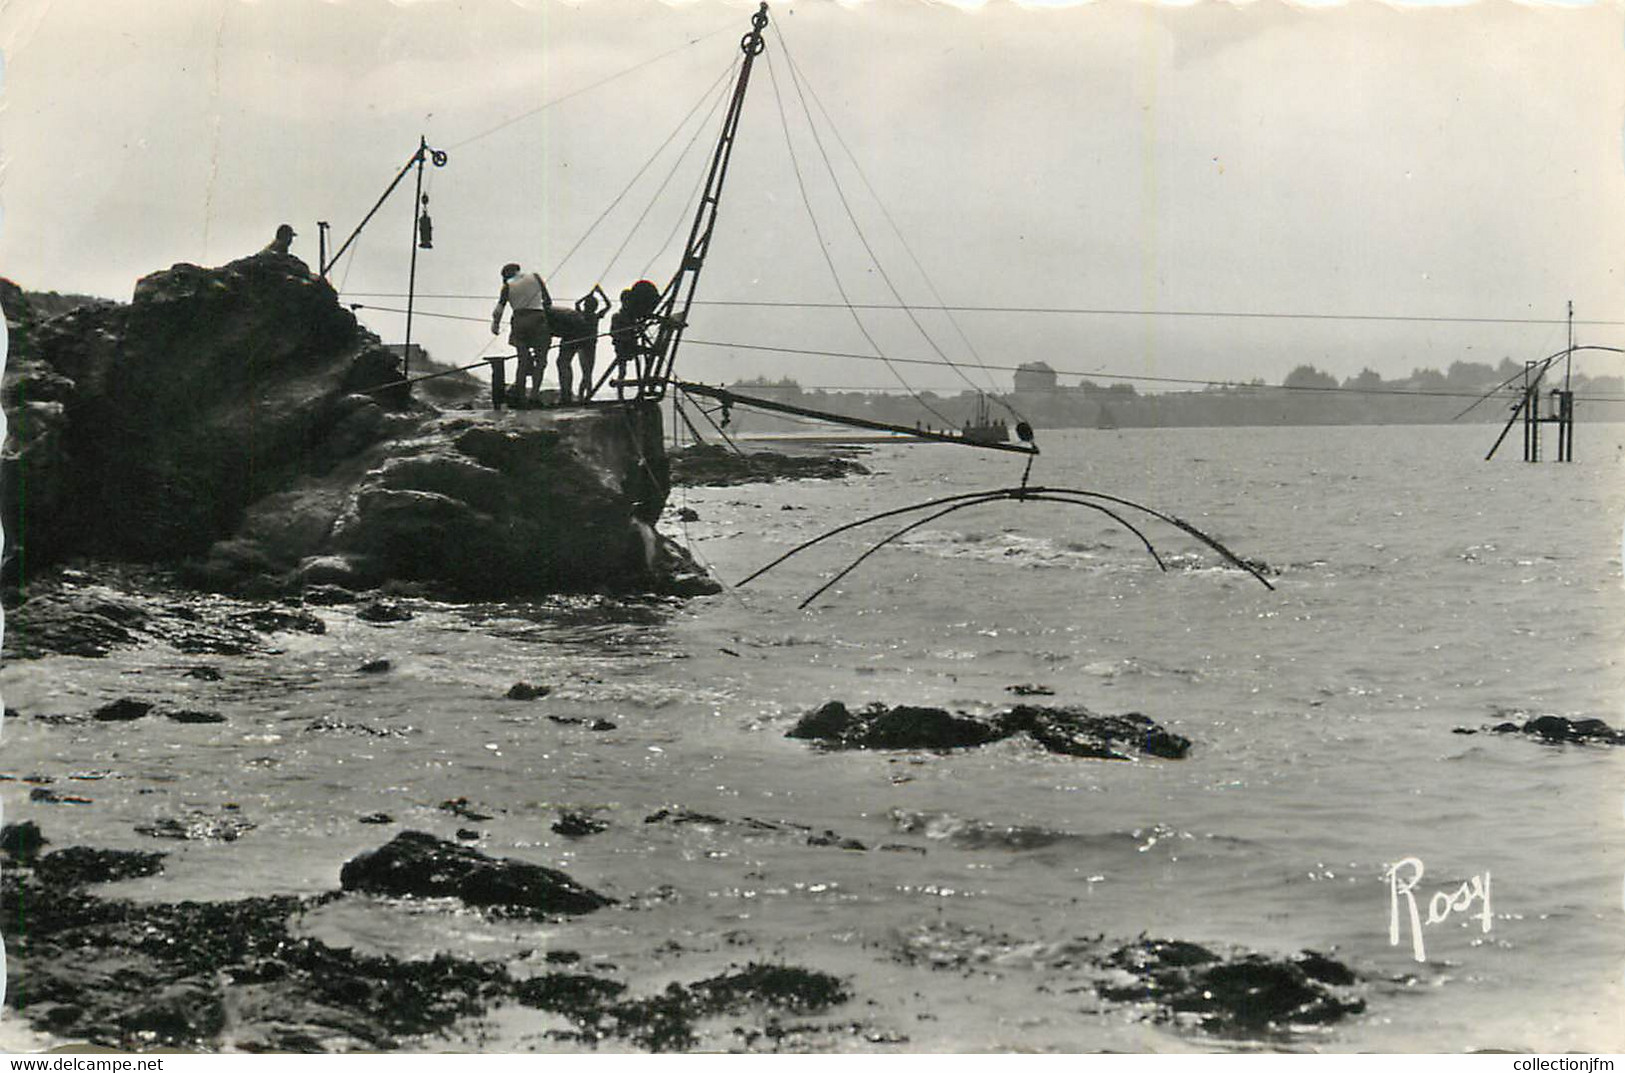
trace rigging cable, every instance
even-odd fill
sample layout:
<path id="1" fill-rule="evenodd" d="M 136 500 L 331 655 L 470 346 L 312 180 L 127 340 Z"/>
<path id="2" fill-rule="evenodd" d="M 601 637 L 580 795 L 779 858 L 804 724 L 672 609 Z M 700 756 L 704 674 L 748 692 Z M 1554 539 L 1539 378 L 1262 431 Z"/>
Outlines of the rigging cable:
<path id="1" fill-rule="evenodd" d="M 718 92 L 707 114 L 695 128 L 693 133 L 650 198 L 646 206 L 628 231 L 626 236 L 611 256 L 597 279 L 607 279 L 614 266 L 640 229 L 670 183 L 686 160 L 727 96 L 725 90 Z M 719 83 L 720 87 L 733 73 L 738 61 L 733 61 Z M 656 254 L 657 259 L 670 242 L 669 237 Z M 639 278 L 647 274 L 646 268 Z"/>
<path id="2" fill-rule="evenodd" d="M 1228 384 L 1237 390 L 1291 391 L 1380 395 L 1403 395 L 1460 398 L 1477 398 L 1478 391 L 1441 391 L 1437 390 L 1336 387 L 1276 384 L 1243 384 Z M 940 363 L 920 358 L 886 358 L 868 354 L 694 339 L 686 340 L 690 345 L 871 361 L 936 366 Z M 1088 377 L 1097 376 L 1116 380 L 1213 386 L 1226 383 L 1212 378 L 1192 378 L 1119 373 L 1106 370 L 1083 371 L 1059 369 L 1057 375 Z M 1020 366 L 983 364 L 982 368 L 999 371 L 1018 371 Z M 1625 401 L 1607 396 L 1594 396 L 1592 401 Z M 905 387 L 907 393 L 917 398 L 912 390 Z M 867 388 L 860 390 L 884 390 Z"/>
<path id="3" fill-rule="evenodd" d="M 1542 326 L 1567 324 L 1566 320 L 1546 318 L 1482 317 L 1438 315 L 1410 315 L 1214 310 L 1179 310 L 1046 306 L 1007 306 L 947 304 L 846 303 L 748 299 L 712 299 L 696 298 L 694 304 L 771 308 L 894 310 L 912 309 L 917 311 L 1081 315 L 1103 315 L 1322 320 L 1337 321 L 1493 324 Z M 454 293 L 431 294 L 419 292 L 418 298 L 489 301 L 489 295 Z M 1625 327 L 1625 320 L 1576 320 L 1576 326 Z M 405 292 L 358 292 L 345 292 L 357 297 L 404 298 Z"/>
<path id="4" fill-rule="evenodd" d="M 588 227 L 548 274 L 548 278 L 556 277 L 564 266 L 603 221 L 619 204 L 677 136 L 713 92 L 727 77 L 732 69 L 732 62 L 721 75 L 706 88 L 673 129 L 648 158 L 620 192 Z"/>
<path id="5" fill-rule="evenodd" d="M 792 84 L 796 91 L 808 124 L 808 128 L 842 207 L 856 235 L 863 246 L 876 270 L 897 303 L 902 304 L 901 295 L 883 266 L 862 229 L 839 181 L 806 102 L 795 65 L 786 48 L 785 53 L 790 70 Z M 981 390 L 942 350 L 910 309 L 906 313 L 915 328 L 934 352 L 974 389 Z M 781 49 L 785 45 L 780 33 Z M 779 30 L 775 24 L 775 34 Z"/>
<path id="6" fill-rule="evenodd" d="M 1358 387 L 1225 382 L 1209 378 L 1177 377 L 1119 373 L 1108 370 L 1083 371 L 1061 369 L 1053 371 L 1062 376 L 1100 377 L 1112 380 L 1225 387 L 1236 392 L 1281 391 L 1338 394 L 1484 399 L 1503 389 L 1523 374 L 1522 370 L 1489 392 L 1415 389 L 1363 388 Z M 688 338 L 689 345 L 904 364 L 939 366 L 938 362 L 920 358 L 885 357 L 880 355 L 707 340 Z M 915 391 L 906 384 L 898 390 L 856 385 L 846 388 L 796 384 L 802 390 L 847 390 L 876 392 L 900 390 L 924 404 Z M 414 316 L 480 323 L 486 323 L 489 318 L 414 310 Z M 349 308 L 403 314 L 405 309 L 350 302 Z M 1625 397 L 1602 395 L 1577 396 L 1577 401 L 1602 402 L 1625 402 Z M 975 367 L 990 371 L 1018 371 L 1020 366 L 983 363 Z M 606 338 L 610 332 L 598 332 L 595 338 Z M 1616 351 L 1620 348 L 1590 347 L 1594 349 Z"/>
<path id="7" fill-rule="evenodd" d="M 1375 314 L 1225 310 L 1177 310 L 1115 307 L 1010 306 L 1005 305 L 849 303 L 853 308 L 869 310 L 905 310 L 990 313 L 1132 316 L 1158 316 L 1192 318 L 1215 318 L 1417 323 L 1442 323 L 1545 326 L 1567 324 L 1566 320 L 1543 318 Z M 826 302 L 732 299 L 697 299 L 695 304 L 752 307 L 826 308 L 843 309 L 847 304 Z M 1625 327 L 1625 320 L 1574 320 L 1577 326 Z"/>
<path id="8" fill-rule="evenodd" d="M 915 392 L 886 356 L 865 325 L 852 304 L 824 240 L 822 229 L 813 210 L 790 132 L 771 52 L 768 52 L 768 67 L 782 128 L 804 207 L 814 230 L 818 248 L 830 272 L 832 279 L 856 326 L 875 353 L 909 394 L 926 410 L 948 425 L 953 424 Z"/>
<path id="9" fill-rule="evenodd" d="M 734 441 L 712 417 L 710 413 L 703 407 L 696 404 L 694 408 L 701 414 L 717 433 L 740 458 L 745 458 L 744 452 Z"/>
<path id="10" fill-rule="evenodd" d="M 693 38 L 682 44 L 604 78 L 548 101 L 537 107 L 510 118 L 480 133 L 449 146 L 447 150 L 454 150 L 478 141 L 525 119 L 563 102 L 601 87 L 717 35 L 734 27 L 735 23 L 731 19 L 730 22 L 698 37 Z"/>
<path id="11" fill-rule="evenodd" d="M 682 211 L 675 216 L 673 224 L 664 240 L 638 273 L 639 279 L 648 278 L 656 262 L 662 258 L 673 245 L 685 224 L 691 223 L 694 213 L 694 208 L 703 189 L 707 178 L 707 169 L 701 168 L 697 172 L 695 181 L 682 207 Z"/>
<path id="12" fill-rule="evenodd" d="M 880 199 L 813 87 L 806 79 L 789 49 L 779 24 L 775 23 L 773 28 L 782 48 L 809 127 L 847 216 L 875 267 L 896 301 L 904 307 L 911 321 L 934 352 L 976 390 L 983 391 L 944 352 L 908 307 L 865 236 L 839 182 L 807 105 L 807 96 L 811 95 L 836 142 L 846 154 L 856 172 L 938 303 L 943 305 L 943 299 L 923 266 Z M 950 313 L 947 318 L 975 360 L 982 361 L 981 356 Z M 992 389 L 998 402 L 1018 421 L 1026 421 L 1026 417 L 1001 398 L 997 398 L 997 386 Z"/>

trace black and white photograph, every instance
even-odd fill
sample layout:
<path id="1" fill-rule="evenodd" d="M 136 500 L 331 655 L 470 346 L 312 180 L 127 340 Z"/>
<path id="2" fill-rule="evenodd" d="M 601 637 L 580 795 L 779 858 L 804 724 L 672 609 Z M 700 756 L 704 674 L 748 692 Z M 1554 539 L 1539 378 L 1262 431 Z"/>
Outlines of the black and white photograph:
<path id="1" fill-rule="evenodd" d="M 1566 1055 L 1575 1070 L 1625 1047 L 1625 3 L 1221 0 L 0 0 L 0 303 L 5 311 L 0 808 L 1 1054 L 749 1054 L 1463 1055 Z"/>

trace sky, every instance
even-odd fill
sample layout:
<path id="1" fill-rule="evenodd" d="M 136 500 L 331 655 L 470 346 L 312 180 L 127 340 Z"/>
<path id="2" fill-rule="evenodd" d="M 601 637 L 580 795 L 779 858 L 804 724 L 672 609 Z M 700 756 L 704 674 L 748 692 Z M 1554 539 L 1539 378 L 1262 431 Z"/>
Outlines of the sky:
<path id="1" fill-rule="evenodd" d="M 766 51 L 757 62 L 678 374 L 703 381 L 791 377 L 810 387 L 1009 388 L 1009 372 L 970 369 L 1045 360 L 1068 382 L 1133 375 L 1275 382 L 1303 362 L 1348 378 L 1367 366 L 1393 379 L 1420 367 L 1543 357 L 1565 345 L 1561 323 L 1467 323 L 1453 318 L 1559 321 L 1574 301 L 1580 342 L 1625 347 L 1625 4 L 1288 5 L 1274 1 L 1161 5 L 1130 0 L 1054 3 L 793 0 L 771 5 Z M 0 8 L 0 273 L 28 288 L 129 298 L 137 278 L 181 261 L 214 266 L 259 250 L 283 221 L 299 232 L 293 251 L 316 265 L 318 219 L 347 236 L 424 138 L 449 160 L 425 171 L 435 249 L 419 252 L 413 337 L 442 361 L 467 364 L 496 348 L 487 323 L 504 261 L 542 271 L 558 299 L 672 274 L 717 130 L 716 112 L 755 2 L 640 0 L 142 0 L 13 0 Z M 386 343 L 402 340 L 412 221 L 410 175 L 329 276 Z M 846 310 L 844 302 L 983 307 L 958 313 Z M 1599 353 L 1581 364 L 1594 373 L 1625 373 L 1625 358 Z M 714 303 L 823 303 L 823 308 Z"/>

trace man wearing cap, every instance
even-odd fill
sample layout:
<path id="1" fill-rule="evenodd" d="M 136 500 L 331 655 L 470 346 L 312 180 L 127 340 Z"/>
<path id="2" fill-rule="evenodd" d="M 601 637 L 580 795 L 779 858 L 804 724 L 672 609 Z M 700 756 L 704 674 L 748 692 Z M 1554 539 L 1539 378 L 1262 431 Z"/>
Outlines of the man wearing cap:
<path id="1" fill-rule="evenodd" d="M 289 224 L 281 224 L 278 228 L 273 241 L 264 248 L 264 252 L 289 255 L 292 241 L 296 237 L 296 233 Z"/>
<path id="2" fill-rule="evenodd" d="M 507 263 L 501 270 L 503 284 L 493 313 L 491 327 L 492 334 L 499 334 L 504 306 L 512 307 L 509 341 L 516 349 L 519 363 L 515 379 L 522 399 L 525 395 L 527 379 L 531 380 L 532 398 L 539 396 L 546 352 L 550 341 L 548 316 L 553 301 L 539 273 L 525 272 L 518 263 Z M 492 358 L 493 407 L 500 410 L 503 394 L 503 358 Z"/>

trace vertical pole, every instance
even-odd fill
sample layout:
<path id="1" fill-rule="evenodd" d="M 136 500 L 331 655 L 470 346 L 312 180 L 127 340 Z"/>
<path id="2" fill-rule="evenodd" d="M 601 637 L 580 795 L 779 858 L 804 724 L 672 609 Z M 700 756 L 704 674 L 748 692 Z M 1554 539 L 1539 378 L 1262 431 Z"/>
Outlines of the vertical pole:
<path id="1" fill-rule="evenodd" d="M 1573 301 L 1568 301 L 1568 351 L 1565 357 L 1565 370 L 1563 391 L 1559 401 L 1559 462 L 1573 462 L 1572 444 L 1573 426 L 1573 398 L 1571 388 L 1572 357 L 1575 347 L 1573 322 L 1574 312 Z"/>
<path id="2" fill-rule="evenodd" d="M 325 279 L 327 272 L 327 254 L 329 223 L 325 221 L 318 221 L 319 243 L 319 276 Z"/>
<path id="3" fill-rule="evenodd" d="M 1564 400 L 1564 410 L 1565 420 L 1564 425 L 1567 432 L 1567 456 L 1564 461 L 1573 462 L 1574 458 L 1573 446 L 1574 442 L 1574 397 L 1572 391 L 1565 391 Z"/>
<path id="4" fill-rule="evenodd" d="M 402 378 L 408 377 L 409 371 L 412 321 L 415 292 L 415 268 L 417 259 L 419 220 L 422 210 L 421 200 L 424 164 L 427 156 L 426 137 L 420 135 L 420 146 L 414 159 L 416 166 L 416 190 L 413 203 L 414 208 L 411 233 L 411 248 L 406 315 L 405 340 L 403 347 Z"/>
<path id="5" fill-rule="evenodd" d="M 1567 408 L 1563 393 L 1559 392 L 1554 400 L 1557 409 L 1558 439 L 1557 462 L 1567 461 L 1567 427 L 1566 416 Z"/>
<path id="6" fill-rule="evenodd" d="M 1532 371 L 1535 363 L 1526 361 L 1524 387 L 1524 403 L 1523 442 L 1525 462 L 1534 462 L 1538 451 L 1537 428 L 1539 399 L 1538 394 L 1538 381 L 1532 380 Z"/>
<path id="7" fill-rule="evenodd" d="M 1574 311 L 1572 299 L 1568 303 L 1567 319 L 1568 323 L 1568 347 L 1565 359 L 1564 392 L 1570 390 L 1570 378 L 1572 362 L 1572 355 L 1575 348 L 1573 323 Z"/>

